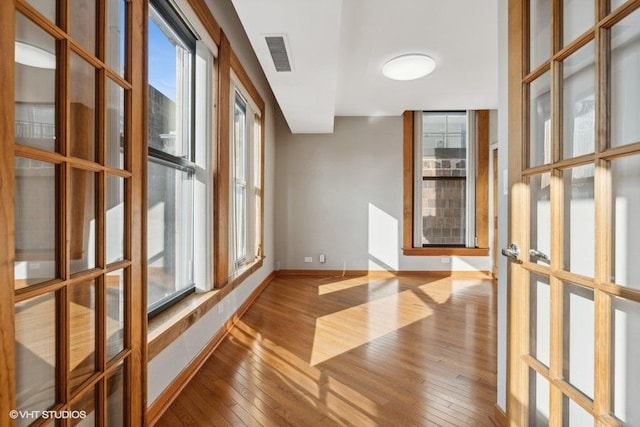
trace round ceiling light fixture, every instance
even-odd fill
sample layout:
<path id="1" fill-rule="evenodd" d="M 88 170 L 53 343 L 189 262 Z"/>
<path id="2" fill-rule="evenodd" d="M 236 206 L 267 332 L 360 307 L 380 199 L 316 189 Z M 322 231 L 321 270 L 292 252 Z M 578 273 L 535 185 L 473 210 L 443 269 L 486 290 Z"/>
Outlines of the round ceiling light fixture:
<path id="1" fill-rule="evenodd" d="M 382 70 L 383 75 L 388 78 L 394 80 L 399 80 L 403 81 L 414 80 L 425 76 L 433 72 L 436 66 L 434 59 L 427 55 L 423 54 L 406 54 L 394 58 L 388 61 L 384 66 Z"/>

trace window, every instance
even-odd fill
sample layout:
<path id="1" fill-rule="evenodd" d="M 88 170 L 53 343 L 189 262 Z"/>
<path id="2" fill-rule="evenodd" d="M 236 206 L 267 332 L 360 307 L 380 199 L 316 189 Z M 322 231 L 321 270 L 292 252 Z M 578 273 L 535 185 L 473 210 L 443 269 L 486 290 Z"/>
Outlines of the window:
<path id="1" fill-rule="evenodd" d="M 177 12 L 164 0 L 152 0 L 149 6 L 148 33 L 148 53 L 149 57 L 148 76 L 148 190 L 147 235 L 147 283 L 148 309 L 151 316 L 194 290 L 194 193 L 196 168 L 195 131 L 195 80 L 196 37 Z"/>
<path id="2" fill-rule="evenodd" d="M 485 219 L 487 215 L 488 111 L 478 114 L 474 111 L 444 111 L 436 112 L 405 112 L 405 185 L 404 255 L 454 254 L 485 255 L 486 249 L 478 252 L 476 248 L 487 248 L 487 232 Z"/>
<path id="3" fill-rule="evenodd" d="M 467 172 L 469 161 L 468 155 L 467 112 L 422 112 L 420 117 L 418 138 L 416 142 L 416 216 L 414 244 L 421 247 L 438 246 L 466 246 L 469 239 L 469 232 L 474 231 L 467 223 L 473 223 L 473 209 L 467 214 L 467 203 L 468 183 L 473 186 L 473 176 L 468 179 Z"/>
<path id="4" fill-rule="evenodd" d="M 235 256 L 236 262 L 240 263 L 246 260 L 247 252 L 247 166 L 248 155 L 247 150 L 247 118 L 246 103 L 243 99 L 240 94 L 236 93 L 234 108 L 234 124 L 233 128 L 234 142 L 234 190 L 235 201 L 234 206 L 234 216 Z"/>
<path id="5" fill-rule="evenodd" d="M 232 275 L 257 259 L 261 254 L 262 199 L 261 194 L 262 181 L 261 168 L 262 161 L 261 134 L 261 118 L 260 109 L 244 89 L 239 82 L 232 82 L 233 95 L 232 99 L 231 148 L 231 216 L 232 220 L 231 229 L 232 262 L 230 266 Z"/>

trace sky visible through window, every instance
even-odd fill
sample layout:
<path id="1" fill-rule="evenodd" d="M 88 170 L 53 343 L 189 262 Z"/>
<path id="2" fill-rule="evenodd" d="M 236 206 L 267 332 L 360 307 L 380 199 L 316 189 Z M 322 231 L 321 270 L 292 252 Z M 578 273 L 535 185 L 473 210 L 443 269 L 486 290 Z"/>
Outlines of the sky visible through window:
<path id="1" fill-rule="evenodd" d="M 176 48 L 167 37 L 153 19 L 149 19 L 148 24 L 148 56 L 149 60 L 148 69 L 148 83 L 174 102 L 176 101 Z"/>

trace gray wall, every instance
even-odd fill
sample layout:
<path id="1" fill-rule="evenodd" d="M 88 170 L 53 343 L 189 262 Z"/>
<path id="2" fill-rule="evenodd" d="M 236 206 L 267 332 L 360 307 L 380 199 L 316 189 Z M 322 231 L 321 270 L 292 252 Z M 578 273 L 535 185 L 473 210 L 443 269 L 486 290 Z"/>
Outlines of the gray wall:
<path id="1" fill-rule="evenodd" d="M 334 134 L 313 135 L 291 134 L 283 120 L 278 122 L 277 131 L 276 166 L 276 268 L 285 269 L 374 270 L 490 270 L 491 262 L 490 257 L 408 257 L 402 255 L 403 173 L 402 142 L 402 117 L 336 117 Z M 326 254 L 326 263 L 320 264 L 319 254 Z M 304 263 L 304 257 L 313 257 L 313 263 Z"/>
<path id="2" fill-rule="evenodd" d="M 274 205 L 275 117 L 277 109 L 273 96 L 230 0 L 206 0 L 211 11 L 229 39 L 234 50 L 252 81 L 265 101 L 265 176 L 264 245 L 266 258 L 261 268 L 247 279 L 216 306 L 153 359 L 148 365 L 147 404 L 151 405 L 160 394 L 206 345 L 231 316 L 259 285 L 274 270 L 274 233 L 273 217 Z"/>

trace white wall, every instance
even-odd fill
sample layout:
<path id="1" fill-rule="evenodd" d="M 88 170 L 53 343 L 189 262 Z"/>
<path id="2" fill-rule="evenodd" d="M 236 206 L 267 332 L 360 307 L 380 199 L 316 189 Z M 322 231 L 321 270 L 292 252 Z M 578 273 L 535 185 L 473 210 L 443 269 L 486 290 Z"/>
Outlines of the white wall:
<path id="1" fill-rule="evenodd" d="M 402 255 L 403 175 L 403 130 L 401 117 L 336 117 L 334 134 L 313 135 L 291 134 L 282 120 L 278 122 L 276 156 L 276 265 L 281 269 L 380 270 L 491 270 L 491 257 L 423 257 Z M 326 264 L 319 263 L 319 254 L 326 254 Z M 313 263 L 304 263 L 304 257 L 313 257 Z"/>
<path id="2" fill-rule="evenodd" d="M 222 326 L 259 285 L 274 270 L 274 179 L 275 147 L 275 117 L 277 109 L 273 96 L 247 38 L 229 0 L 206 0 L 214 16 L 229 39 L 232 47 L 249 76 L 265 101 L 265 184 L 264 235 L 265 259 L 262 267 L 232 292 L 219 304 L 186 331 L 176 340 L 148 363 L 147 405 L 151 405 L 158 396 L 205 346 Z"/>

